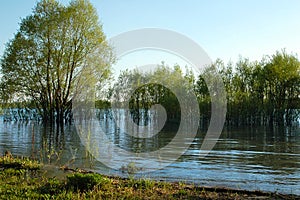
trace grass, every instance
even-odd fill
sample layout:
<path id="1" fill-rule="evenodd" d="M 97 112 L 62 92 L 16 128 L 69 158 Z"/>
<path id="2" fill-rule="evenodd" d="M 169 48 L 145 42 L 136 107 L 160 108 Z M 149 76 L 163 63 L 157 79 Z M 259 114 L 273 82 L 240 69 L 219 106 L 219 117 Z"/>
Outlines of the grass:
<path id="1" fill-rule="evenodd" d="M 10 155 L 8 156 L 6 156 L 0 157 L 0 168 L 7 169 L 11 168 L 14 169 L 21 169 L 32 170 L 36 170 L 40 169 L 41 165 L 38 162 L 38 161 L 27 159 L 29 158 L 15 158 Z"/>
<path id="2" fill-rule="evenodd" d="M 0 199 L 68 199 L 72 200 L 81 199 L 165 199 L 251 199 L 255 198 L 272 199 L 297 199 L 299 196 L 277 194 L 273 193 L 253 192 L 237 190 L 232 190 L 224 188 L 218 188 L 198 187 L 194 185 L 190 185 L 183 183 L 174 183 L 158 181 L 154 181 L 150 179 L 135 179 L 132 177 L 128 179 L 117 177 L 110 177 L 94 173 L 78 172 L 73 172 L 68 174 L 65 179 L 49 178 L 44 177 L 43 167 L 38 162 L 24 158 L 0 157 Z"/>

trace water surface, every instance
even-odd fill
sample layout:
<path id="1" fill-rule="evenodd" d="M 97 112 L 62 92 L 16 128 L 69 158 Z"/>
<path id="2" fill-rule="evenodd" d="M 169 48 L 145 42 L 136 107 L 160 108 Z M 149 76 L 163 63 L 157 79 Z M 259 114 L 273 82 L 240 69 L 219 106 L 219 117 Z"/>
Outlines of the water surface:
<path id="1" fill-rule="evenodd" d="M 273 130 L 265 127 L 240 128 L 230 129 L 224 128 L 221 137 L 212 151 L 204 158 L 198 157 L 205 131 L 199 131 L 190 148 L 174 163 L 163 169 L 149 173 L 141 172 L 135 175 L 137 177 L 143 177 L 164 180 L 190 182 L 201 185 L 228 187 L 251 190 L 259 190 L 300 195 L 300 129 L 295 127 L 286 129 L 273 128 Z M 61 129 L 53 127 L 45 127 L 38 123 L 34 122 L 4 122 L 0 119 L 0 153 L 9 150 L 15 155 L 23 155 L 41 159 L 45 163 L 53 164 L 58 166 L 65 165 L 72 167 L 79 167 L 94 170 L 104 174 L 128 176 L 120 170 L 113 170 L 106 167 L 89 155 L 81 141 L 74 126 L 67 126 Z M 106 128 L 107 132 L 114 143 L 127 150 L 137 151 L 140 149 L 149 150 L 159 143 L 163 145 L 167 143 L 174 134 L 174 130 L 166 131 L 161 137 L 148 141 L 147 146 L 141 141 L 127 136 L 116 128 L 111 119 L 102 119 L 102 127 Z"/>

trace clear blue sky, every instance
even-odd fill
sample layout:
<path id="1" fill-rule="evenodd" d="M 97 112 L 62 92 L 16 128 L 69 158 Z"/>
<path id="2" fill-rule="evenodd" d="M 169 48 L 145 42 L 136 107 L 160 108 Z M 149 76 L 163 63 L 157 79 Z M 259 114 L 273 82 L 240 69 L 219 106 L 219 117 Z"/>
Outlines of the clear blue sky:
<path id="1" fill-rule="evenodd" d="M 293 52 L 300 55 L 300 0 L 191 0 L 91 0 L 92 4 L 97 8 L 100 19 L 103 25 L 103 29 L 108 38 L 123 32 L 135 29 L 149 27 L 164 28 L 179 32 L 189 37 L 201 45 L 212 59 L 220 58 L 226 61 L 231 60 L 236 61 L 239 55 L 250 58 L 252 60 L 259 59 L 265 54 L 270 54 L 285 47 L 288 52 Z M 6 42 L 11 38 L 18 28 L 18 24 L 22 18 L 30 14 L 37 0 L 10 0 L 8 1 L 1 1 L 0 14 L 0 54 L 2 55 Z M 60 1 L 66 4 L 67 0 Z"/>

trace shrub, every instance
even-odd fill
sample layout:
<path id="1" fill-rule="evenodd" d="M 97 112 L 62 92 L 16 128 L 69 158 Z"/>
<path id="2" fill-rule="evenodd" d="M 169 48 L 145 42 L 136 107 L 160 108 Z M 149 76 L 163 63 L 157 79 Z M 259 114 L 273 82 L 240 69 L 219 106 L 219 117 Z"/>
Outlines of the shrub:
<path id="1" fill-rule="evenodd" d="M 40 190 L 39 192 L 44 195 L 51 195 L 49 196 L 61 193 L 62 190 L 63 192 L 63 185 L 60 181 L 55 178 L 51 178 L 49 179 L 48 179 L 47 183 L 41 187 L 40 186 Z"/>
<path id="2" fill-rule="evenodd" d="M 71 189 L 76 190 L 85 191 L 90 190 L 94 188 L 94 186 L 98 185 L 103 181 L 103 177 L 101 175 L 97 174 L 87 173 L 89 174 L 76 173 L 75 174 L 69 175 L 67 177 L 67 187 Z"/>

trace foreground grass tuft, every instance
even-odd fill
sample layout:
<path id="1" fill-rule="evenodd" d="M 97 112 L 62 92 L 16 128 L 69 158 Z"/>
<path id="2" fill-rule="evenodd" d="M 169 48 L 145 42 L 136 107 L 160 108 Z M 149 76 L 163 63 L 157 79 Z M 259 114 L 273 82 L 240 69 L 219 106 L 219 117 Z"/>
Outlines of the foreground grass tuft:
<path id="1" fill-rule="evenodd" d="M 0 157 L 0 168 L 9 169 L 9 168 L 18 169 L 32 170 L 36 170 L 40 169 L 42 165 L 37 161 L 28 159 L 29 158 L 15 158 L 11 156 L 2 156 L 4 157 Z"/>
<path id="2" fill-rule="evenodd" d="M 148 179 L 135 179 L 133 178 L 125 179 L 118 177 L 110 177 L 92 173 L 81 173 L 75 172 L 66 176 L 66 179 L 60 180 L 54 177 L 50 178 L 44 177 L 43 169 L 38 162 L 27 159 L 0 157 L 0 199 L 68 199 L 72 200 L 81 199 L 165 199 L 253 199 L 257 198 L 262 199 L 299 199 L 300 196 L 275 194 L 273 193 L 253 192 L 227 189 L 223 188 L 215 188 L 199 187 L 182 183 L 174 183 L 155 181 Z"/>

